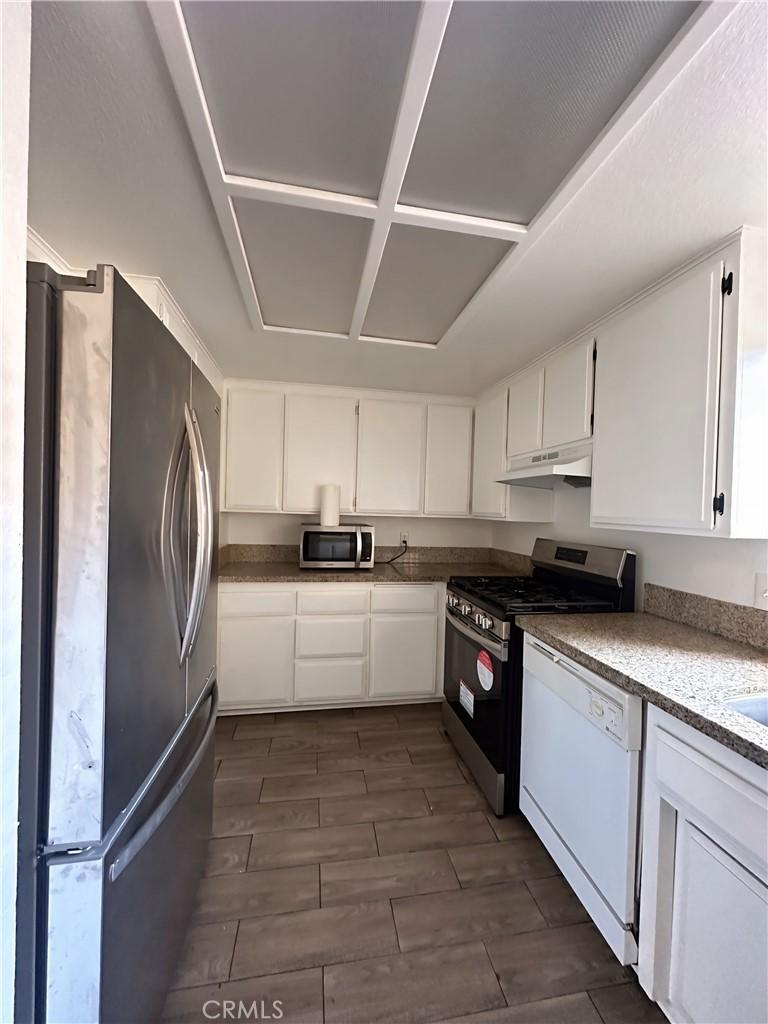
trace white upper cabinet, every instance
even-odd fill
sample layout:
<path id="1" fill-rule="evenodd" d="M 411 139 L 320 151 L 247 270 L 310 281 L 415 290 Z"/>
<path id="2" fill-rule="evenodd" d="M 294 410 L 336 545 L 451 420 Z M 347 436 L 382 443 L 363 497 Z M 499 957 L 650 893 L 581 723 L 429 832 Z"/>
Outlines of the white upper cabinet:
<path id="1" fill-rule="evenodd" d="M 426 407 L 424 403 L 361 399 L 359 406 L 357 489 L 357 511 L 363 513 L 420 513 L 422 508 L 426 418 Z"/>
<path id="2" fill-rule="evenodd" d="M 494 392 L 482 399 L 475 409 L 472 498 L 472 512 L 475 517 L 505 519 L 507 507 L 507 486 L 496 482 L 505 469 L 507 430 L 507 388 Z"/>
<path id="3" fill-rule="evenodd" d="M 608 321 L 599 332 L 599 356 L 596 378 L 591 520 L 596 525 L 724 536 L 763 537 L 768 536 L 768 344 L 765 333 L 765 293 L 760 241 L 747 231 L 737 241 L 669 279 Z"/>
<path id="4" fill-rule="evenodd" d="M 227 392 L 224 471 L 222 508 L 232 510 L 276 511 L 281 509 L 282 493 L 284 396 L 280 392 L 231 387 Z"/>
<path id="5" fill-rule="evenodd" d="M 472 427 L 473 411 L 470 406 L 430 404 L 428 408 L 424 509 L 425 515 L 466 517 L 470 510 L 470 491 L 472 448 Z"/>
<path id="6" fill-rule="evenodd" d="M 357 426 L 357 400 L 353 397 L 337 397 L 306 394 L 287 394 L 285 401 L 285 451 L 283 509 L 288 512 L 317 512 L 319 508 L 319 487 L 323 484 L 339 484 L 341 489 L 340 507 L 342 512 L 348 513 L 354 511 L 354 503 Z"/>
<path id="7" fill-rule="evenodd" d="M 589 438 L 592 433 L 592 410 L 593 398 L 594 338 L 590 335 L 561 349 L 546 361 L 544 387 L 542 447 L 546 449 Z"/>
<path id="8" fill-rule="evenodd" d="M 543 365 L 522 373 L 512 379 L 509 386 L 509 406 L 507 432 L 507 456 L 512 457 L 538 451 L 542 446 L 544 403 L 545 374 Z"/>

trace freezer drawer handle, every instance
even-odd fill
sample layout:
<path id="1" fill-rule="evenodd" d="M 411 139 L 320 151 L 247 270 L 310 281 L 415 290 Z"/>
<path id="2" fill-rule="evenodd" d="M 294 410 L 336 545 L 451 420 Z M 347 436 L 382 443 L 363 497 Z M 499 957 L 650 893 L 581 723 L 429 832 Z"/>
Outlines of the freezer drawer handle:
<path id="1" fill-rule="evenodd" d="M 214 731 L 218 706 L 218 689 L 215 682 L 211 692 L 211 707 L 209 717 L 204 734 L 194 754 L 184 770 L 157 808 L 131 839 L 126 844 L 111 864 L 109 870 L 109 880 L 114 883 L 151 839 L 171 812 L 194 776 L 205 754 L 206 749 Z"/>
<path id="2" fill-rule="evenodd" d="M 508 660 L 508 644 L 502 641 L 498 641 L 487 636 L 482 635 L 464 623 L 448 610 L 446 610 L 446 619 L 449 624 L 461 634 L 473 641 L 479 644 L 492 653 L 501 661 L 503 662 Z"/>

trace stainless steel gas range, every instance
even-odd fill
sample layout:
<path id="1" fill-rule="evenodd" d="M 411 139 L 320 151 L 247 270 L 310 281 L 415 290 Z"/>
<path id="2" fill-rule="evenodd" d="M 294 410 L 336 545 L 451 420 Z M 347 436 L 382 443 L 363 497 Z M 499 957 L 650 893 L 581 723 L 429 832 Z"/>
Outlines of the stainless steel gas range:
<path id="1" fill-rule="evenodd" d="M 534 568 L 531 576 L 452 577 L 447 588 L 443 719 L 447 731 L 498 816 L 519 810 L 520 741 L 523 673 L 523 632 L 514 619 L 521 614 L 634 611 L 635 554 L 626 550 L 590 545 L 566 544 L 539 538 L 535 543 L 532 558 Z"/>

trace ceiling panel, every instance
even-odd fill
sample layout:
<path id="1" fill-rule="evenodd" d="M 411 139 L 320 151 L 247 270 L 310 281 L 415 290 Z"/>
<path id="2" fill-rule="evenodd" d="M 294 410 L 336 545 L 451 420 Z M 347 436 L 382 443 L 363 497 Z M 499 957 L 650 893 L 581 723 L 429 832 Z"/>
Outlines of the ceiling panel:
<path id="1" fill-rule="evenodd" d="M 466 234 L 394 224 L 390 230 L 362 333 L 378 337 L 436 343 L 447 328 L 505 253 L 511 248 L 510 243 Z"/>
<path id="2" fill-rule="evenodd" d="M 370 222 L 361 218 L 251 200 L 235 199 L 234 206 L 265 324 L 313 330 L 346 333 L 349 327 L 370 231 Z"/>
<path id="3" fill-rule="evenodd" d="M 183 3 L 183 11 L 225 168 L 230 173 L 370 197 L 378 194 L 408 60 L 419 4 L 410 2 L 288 2 L 197 0 Z"/>
<path id="4" fill-rule="evenodd" d="M 698 4 L 686 2 L 493 2 L 457 0 L 453 8 L 400 199 L 410 204 L 527 223 L 554 191 Z"/>

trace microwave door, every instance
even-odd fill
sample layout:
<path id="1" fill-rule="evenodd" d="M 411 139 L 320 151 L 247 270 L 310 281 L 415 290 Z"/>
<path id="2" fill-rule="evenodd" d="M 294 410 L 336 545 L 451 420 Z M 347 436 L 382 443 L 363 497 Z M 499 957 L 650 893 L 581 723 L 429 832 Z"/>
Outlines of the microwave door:
<path id="1" fill-rule="evenodd" d="M 304 533 L 302 545 L 301 560 L 302 565 L 320 567 L 349 566 L 355 566 L 357 555 L 357 539 L 355 528 L 342 532 L 315 530 L 309 530 Z"/>

